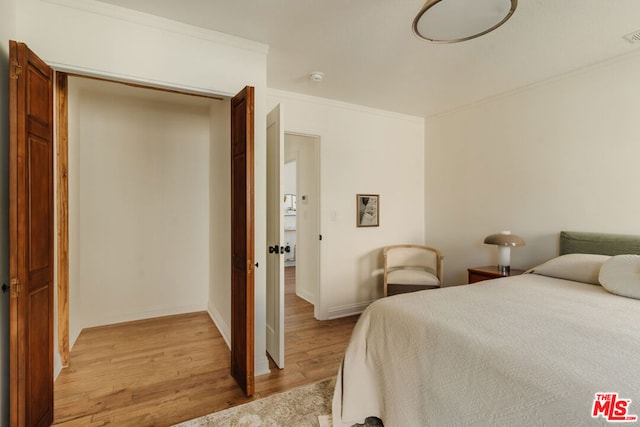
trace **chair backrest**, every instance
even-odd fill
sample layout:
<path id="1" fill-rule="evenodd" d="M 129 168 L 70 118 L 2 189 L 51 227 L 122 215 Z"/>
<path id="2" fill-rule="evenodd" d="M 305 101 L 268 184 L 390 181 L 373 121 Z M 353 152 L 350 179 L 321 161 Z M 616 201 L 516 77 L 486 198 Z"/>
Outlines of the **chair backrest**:
<path id="1" fill-rule="evenodd" d="M 383 250 L 385 265 L 385 271 L 390 271 L 397 268 L 405 267 L 421 268 L 431 270 L 440 279 L 442 279 L 442 262 L 443 256 L 437 249 L 425 246 L 415 245 L 397 245 L 387 247 Z"/>

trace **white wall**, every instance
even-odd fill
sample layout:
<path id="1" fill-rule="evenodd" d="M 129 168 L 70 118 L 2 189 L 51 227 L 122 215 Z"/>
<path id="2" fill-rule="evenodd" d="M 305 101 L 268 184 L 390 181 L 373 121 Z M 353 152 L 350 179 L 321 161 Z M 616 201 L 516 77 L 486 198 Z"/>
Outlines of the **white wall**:
<path id="1" fill-rule="evenodd" d="M 284 194 L 296 194 L 296 161 L 294 160 L 289 161 L 285 160 L 285 162 L 282 175 L 283 175 L 283 180 L 282 185 Z M 286 143 L 286 136 L 285 139 L 285 157 L 288 150 Z"/>
<path id="2" fill-rule="evenodd" d="M 0 0 L 0 231 L 0 284 L 9 284 L 9 220 L 8 216 L 9 210 L 9 164 L 8 160 L 9 152 L 9 96 L 8 92 L 9 68 L 9 39 L 15 39 L 16 27 L 15 23 L 16 9 L 16 0 Z M 0 294 L 0 426 L 9 426 L 9 294 Z"/>
<path id="3" fill-rule="evenodd" d="M 78 232 L 76 243 L 80 246 L 70 248 L 74 260 L 79 259 L 80 268 L 76 283 L 70 283 L 70 295 L 77 295 L 83 327 L 88 327 L 206 309 L 208 296 L 209 268 L 209 105 L 182 104 L 178 95 L 157 92 L 83 79 L 70 79 L 70 86 L 81 84 L 77 99 L 69 97 L 70 104 L 77 104 L 77 122 L 69 125 L 77 128 L 78 140 L 72 147 L 79 152 L 77 169 L 70 169 L 71 187 L 79 193 L 70 193 L 70 200 L 77 199 L 77 221 L 69 225 Z"/>
<path id="4" fill-rule="evenodd" d="M 321 245 L 321 280 L 319 300 L 321 319 L 343 316 L 361 311 L 371 302 L 382 295 L 382 247 L 398 243 L 424 243 L 424 119 L 317 98 L 270 90 L 268 104 L 271 109 L 279 102 L 285 105 L 285 131 L 320 136 L 320 222 L 323 239 Z M 356 228 L 356 193 L 380 194 L 380 228 Z"/>
<path id="5" fill-rule="evenodd" d="M 224 250 L 231 247 L 231 225 L 230 158 L 230 101 L 225 101 L 211 105 L 210 118 L 211 122 L 210 145 L 210 189 L 211 195 L 209 208 L 210 212 L 210 253 L 215 255 L 210 258 L 210 276 L 208 310 L 229 347 L 231 343 L 231 255 L 230 250 Z"/>
<path id="6" fill-rule="evenodd" d="M 640 157 L 640 85 L 634 84 L 640 72 L 640 55 L 636 54 L 527 88 L 456 112 L 430 118 L 426 121 L 426 234 L 429 242 L 442 250 L 445 256 L 445 282 L 452 284 L 467 283 L 466 268 L 497 263 L 496 248 L 481 243 L 487 235 L 507 229 L 525 238 L 527 246 L 512 250 L 512 267 L 528 268 L 557 254 L 557 237 L 560 230 L 570 230 L 640 234 L 640 201 L 636 189 L 640 176 L 638 161 Z"/>
<path id="7" fill-rule="evenodd" d="M 16 6 L 16 38 L 27 43 L 39 56 L 55 68 L 109 76 L 161 86 L 229 95 L 235 94 L 246 85 L 255 86 L 255 168 L 256 184 L 255 195 L 256 237 L 256 262 L 264 266 L 266 253 L 258 248 L 266 248 L 266 189 L 262 178 L 266 172 L 266 46 L 253 42 L 90 0 L 21 0 Z M 255 328 L 257 332 L 255 342 L 256 373 L 264 371 L 267 361 L 265 355 L 266 337 L 258 331 L 265 331 L 266 299 L 266 282 L 265 269 L 255 270 Z"/>

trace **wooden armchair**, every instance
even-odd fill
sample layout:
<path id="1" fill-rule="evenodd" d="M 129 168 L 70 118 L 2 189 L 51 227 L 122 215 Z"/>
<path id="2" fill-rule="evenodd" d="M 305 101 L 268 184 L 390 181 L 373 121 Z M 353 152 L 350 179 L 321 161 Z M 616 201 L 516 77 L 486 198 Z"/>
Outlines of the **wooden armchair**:
<path id="1" fill-rule="evenodd" d="M 384 297 L 397 294 L 441 287 L 443 280 L 443 255 L 437 249 L 425 246 L 405 244 L 386 247 L 383 251 L 384 259 Z"/>

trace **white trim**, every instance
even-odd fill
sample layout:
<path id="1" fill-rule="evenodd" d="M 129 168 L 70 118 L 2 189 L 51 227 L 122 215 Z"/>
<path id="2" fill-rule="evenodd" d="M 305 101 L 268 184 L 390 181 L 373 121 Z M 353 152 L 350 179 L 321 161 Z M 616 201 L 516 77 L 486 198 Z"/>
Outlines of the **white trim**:
<path id="1" fill-rule="evenodd" d="M 53 382 L 54 380 L 54 383 L 58 376 L 61 372 L 63 368 L 62 364 L 61 363 L 60 355 L 59 351 L 55 351 L 54 351 L 54 365 Z M 57 350 L 57 344 L 56 346 L 56 350 Z"/>
<path id="2" fill-rule="evenodd" d="M 319 134 L 315 136 L 314 149 L 315 168 L 317 173 L 316 180 L 316 192 L 318 199 L 317 214 L 317 228 L 316 233 L 319 239 L 316 241 L 317 247 L 317 257 L 316 261 L 318 267 L 316 281 L 317 285 L 315 289 L 314 317 L 318 319 L 323 308 L 322 299 L 323 290 L 322 283 L 323 262 L 322 253 L 322 241 L 319 236 L 322 236 L 322 205 L 323 201 L 322 190 L 322 166 L 321 162 L 322 152 L 322 136 Z"/>
<path id="3" fill-rule="evenodd" d="M 164 89 L 177 91 L 188 94 L 218 97 L 230 98 L 236 95 L 230 93 L 210 90 L 205 88 L 183 85 L 170 82 L 155 80 L 117 73 L 113 73 L 94 69 L 47 61 L 47 64 L 56 71 L 61 72 L 94 78 L 110 80 L 117 82 L 135 84 L 152 88 Z"/>
<path id="4" fill-rule="evenodd" d="M 267 96 L 296 101 L 312 103 L 334 108 L 338 108 L 370 114 L 417 123 L 424 123 L 424 117 L 410 115 L 379 109 L 368 107 L 362 105 L 349 103 L 332 99 L 313 96 L 276 89 L 271 89 L 267 88 Z"/>
<path id="5" fill-rule="evenodd" d="M 266 375 L 264 374 L 269 374 L 271 371 L 269 367 L 269 360 L 266 355 L 263 356 L 256 359 L 254 364 L 255 372 L 255 376 Z"/>
<path id="6" fill-rule="evenodd" d="M 207 312 L 219 331 L 223 338 L 229 349 L 231 349 L 231 331 L 229 325 L 228 326 L 219 312 L 211 302 L 210 300 L 207 307 Z"/>
<path id="7" fill-rule="evenodd" d="M 151 309 L 144 311 L 138 311 L 113 315 L 102 316 L 87 324 L 83 325 L 83 329 L 94 327 L 141 320 L 159 317 L 170 316 L 204 311 L 205 307 L 202 305 L 188 305 L 175 307 Z"/>
<path id="8" fill-rule="evenodd" d="M 598 69 L 607 67 L 617 63 L 628 60 L 640 55 L 640 50 L 634 50 L 634 51 L 600 61 L 577 69 L 566 72 L 522 86 L 483 98 L 463 105 L 439 112 L 434 113 L 425 117 L 426 121 L 433 118 L 443 117 L 467 110 L 502 99 L 517 95 L 521 93 L 536 89 L 538 87 L 557 82 L 594 71 Z"/>
<path id="9" fill-rule="evenodd" d="M 328 309 L 327 314 L 328 315 L 327 319 L 322 320 L 329 320 L 360 314 L 371 304 L 376 300 L 371 300 L 369 301 L 353 304 L 331 307 Z"/>
<path id="10" fill-rule="evenodd" d="M 318 200 L 317 213 L 316 211 L 317 221 L 317 228 L 313 233 L 319 237 L 322 233 L 322 217 L 321 213 L 322 203 L 321 183 L 322 179 L 321 160 L 321 148 L 323 133 L 321 130 L 313 130 L 308 128 L 302 129 L 291 128 L 289 131 L 285 125 L 285 139 L 287 135 L 305 137 L 313 140 L 313 157 L 315 161 L 315 167 L 317 172 L 315 181 Z M 323 310 L 321 294 L 322 292 L 322 273 L 323 269 L 322 260 L 322 250 L 321 240 L 316 240 L 317 248 L 317 256 L 316 260 L 318 273 L 316 278 L 315 297 L 310 292 L 303 292 L 299 294 L 296 288 L 296 295 L 314 305 L 314 318 L 318 320 L 323 320 L 322 316 Z M 296 169 L 296 180 L 298 180 L 299 173 Z M 296 162 L 298 159 L 296 152 Z"/>
<path id="11" fill-rule="evenodd" d="M 207 312 L 222 336 L 228 348 L 231 349 L 231 331 L 229 326 L 223 319 L 223 318 L 219 312 L 211 302 L 209 302 L 207 308 Z M 271 372 L 269 368 L 269 361 L 266 355 L 255 355 L 254 366 L 255 376 L 267 374 Z"/>
<path id="12" fill-rule="evenodd" d="M 315 305 L 313 296 L 310 292 L 306 291 L 298 291 L 296 288 L 296 295 L 309 303 L 313 305 Z"/>
<path id="13" fill-rule="evenodd" d="M 228 46 L 265 54 L 268 53 L 269 47 L 268 45 L 216 31 L 182 23 L 180 22 L 130 9 L 93 0 L 41 0 L 45 2 L 112 18 L 162 30 L 208 41 Z"/>

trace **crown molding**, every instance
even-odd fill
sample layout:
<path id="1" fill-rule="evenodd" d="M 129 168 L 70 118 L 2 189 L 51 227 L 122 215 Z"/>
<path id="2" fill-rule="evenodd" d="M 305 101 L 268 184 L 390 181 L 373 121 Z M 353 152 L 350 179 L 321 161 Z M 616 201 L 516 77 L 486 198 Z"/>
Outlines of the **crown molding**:
<path id="1" fill-rule="evenodd" d="M 231 47 L 247 50 L 266 55 L 269 49 L 268 45 L 220 32 L 186 24 L 165 18 L 93 0 L 40 0 L 44 2 L 81 11 L 149 27 L 165 31 L 196 38 Z"/>
<path id="2" fill-rule="evenodd" d="M 541 87 L 577 77 L 630 60 L 640 57 L 640 48 L 635 50 L 595 62 L 591 64 L 568 71 L 537 81 L 486 97 L 479 99 L 475 101 L 428 115 L 425 118 L 426 121 L 452 115 L 461 112 L 473 109 L 480 106 L 490 104 L 494 102 L 534 90 Z"/>
<path id="3" fill-rule="evenodd" d="M 269 96 L 303 102 L 307 102 L 330 107 L 344 109 L 371 114 L 423 124 L 425 119 L 423 117 L 404 114 L 365 106 L 358 104 L 349 103 L 328 98 L 325 98 L 276 89 L 269 88 L 267 94 Z"/>

